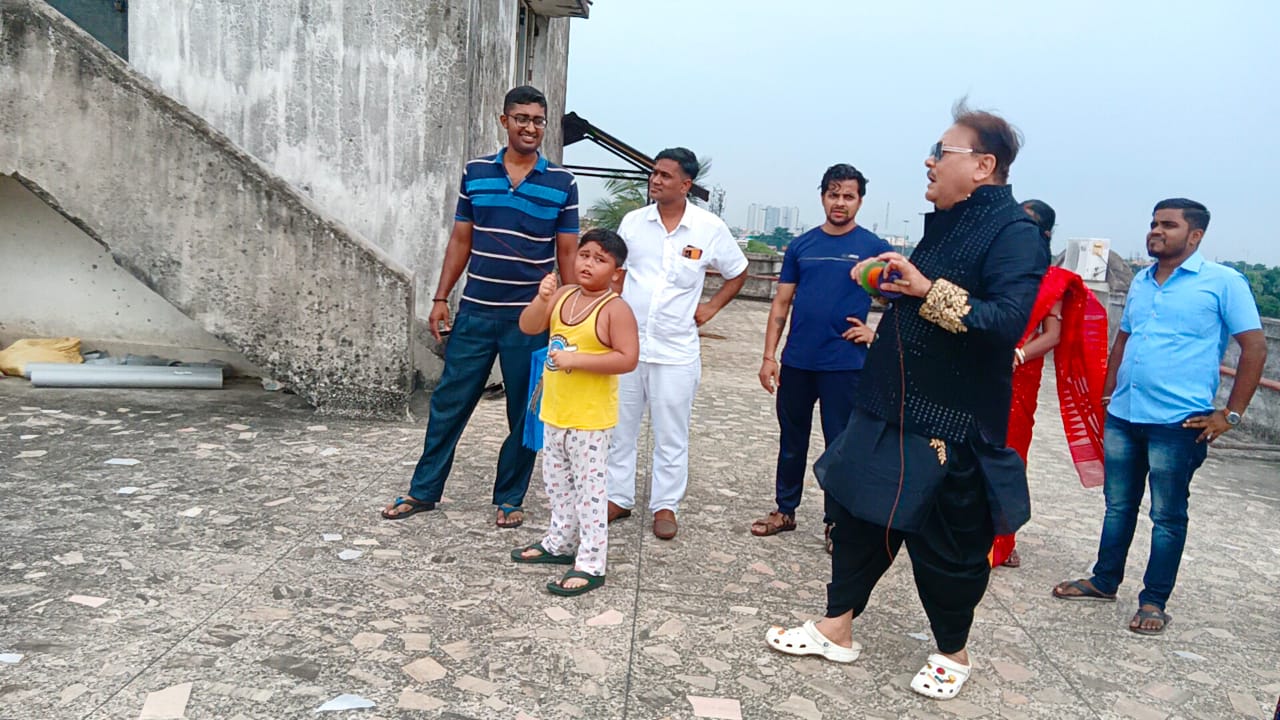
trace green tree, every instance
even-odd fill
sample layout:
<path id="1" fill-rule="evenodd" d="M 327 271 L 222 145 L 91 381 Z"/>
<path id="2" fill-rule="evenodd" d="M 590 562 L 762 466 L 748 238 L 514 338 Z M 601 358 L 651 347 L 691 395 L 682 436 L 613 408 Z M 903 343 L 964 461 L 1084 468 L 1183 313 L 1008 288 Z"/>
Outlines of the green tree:
<path id="1" fill-rule="evenodd" d="M 749 238 L 747 243 L 746 252 L 755 253 L 772 254 L 776 254 L 776 249 L 767 243 L 755 238 Z"/>
<path id="2" fill-rule="evenodd" d="M 791 232 L 786 229 L 781 227 L 777 227 L 768 234 L 752 236 L 750 239 L 758 240 L 778 249 L 783 249 L 793 241 L 795 237 Z"/>
<path id="3" fill-rule="evenodd" d="M 597 200 L 588 211 L 589 223 L 591 227 L 601 227 L 616 231 L 625 215 L 634 210 L 644 206 L 647 202 L 647 188 L 644 181 L 612 178 L 606 181 L 605 186 L 608 195 Z"/>
<path id="4" fill-rule="evenodd" d="M 1269 268 L 1261 264 L 1251 264 L 1243 262 L 1226 262 L 1225 264 L 1238 270 L 1245 276 L 1249 283 L 1260 314 L 1265 317 L 1280 318 L 1280 267 L 1273 267 Z"/>

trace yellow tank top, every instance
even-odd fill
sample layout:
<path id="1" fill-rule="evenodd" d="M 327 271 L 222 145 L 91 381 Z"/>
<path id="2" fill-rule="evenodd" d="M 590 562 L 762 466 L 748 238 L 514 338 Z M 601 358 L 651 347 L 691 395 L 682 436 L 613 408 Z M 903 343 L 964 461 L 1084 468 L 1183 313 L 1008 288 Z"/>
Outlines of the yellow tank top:
<path id="1" fill-rule="evenodd" d="M 540 418 L 546 424 L 561 428 L 588 430 L 601 430 L 615 427 L 618 415 L 618 380 L 617 375 L 594 373 L 579 369 L 567 371 L 556 368 L 549 355 L 544 368 Z M 617 295 L 610 291 L 601 299 L 596 300 L 594 308 L 580 321 L 572 325 L 565 322 L 561 315 L 566 301 L 582 292 L 579 287 L 564 294 L 554 307 L 551 315 L 549 350 L 571 350 L 578 353 L 603 354 L 612 351 L 597 336 L 596 326 L 601 309 Z"/>

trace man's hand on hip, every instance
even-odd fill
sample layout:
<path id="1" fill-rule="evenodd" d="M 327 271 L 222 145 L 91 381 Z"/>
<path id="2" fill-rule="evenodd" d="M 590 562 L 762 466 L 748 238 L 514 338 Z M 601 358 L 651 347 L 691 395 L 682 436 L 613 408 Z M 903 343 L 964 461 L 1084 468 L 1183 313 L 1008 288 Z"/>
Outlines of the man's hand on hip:
<path id="1" fill-rule="evenodd" d="M 713 306 L 708 302 L 702 302 L 697 305 L 694 317 L 696 325 L 700 327 L 711 320 L 718 312 L 718 309 Z"/>
<path id="2" fill-rule="evenodd" d="M 1185 428 L 1200 428 L 1204 431 L 1198 436 L 1196 442 L 1212 442 L 1233 427 L 1226 419 L 1226 410 L 1219 410 L 1210 414 L 1188 418 L 1181 424 Z"/>

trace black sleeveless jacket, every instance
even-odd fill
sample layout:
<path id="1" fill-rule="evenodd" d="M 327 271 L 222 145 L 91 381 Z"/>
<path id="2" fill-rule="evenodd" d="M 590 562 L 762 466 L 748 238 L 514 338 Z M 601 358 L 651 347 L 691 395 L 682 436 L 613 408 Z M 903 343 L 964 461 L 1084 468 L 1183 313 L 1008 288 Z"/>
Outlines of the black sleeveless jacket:
<path id="1" fill-rule="evenodd" d="M 998 448 L 1005 445 L 1010 406 L 1013 351 L 1024 330 L 1049 261 L 1048 247 L 1035 224 L 1013 199 L 1011 186 L 981 186 L 969 198 L 950 209 L 926 215 L 924 236 L 909 260 L 933 281 L 942 278 L 968 291 L 970 310 L 963 320 L 966 332 L 953 333 L 919 316 L 922 298 L 900 297 L 883 316 L 864 366 L 856 406 L 913 434 L 955 442 L 977 440 Z"/>

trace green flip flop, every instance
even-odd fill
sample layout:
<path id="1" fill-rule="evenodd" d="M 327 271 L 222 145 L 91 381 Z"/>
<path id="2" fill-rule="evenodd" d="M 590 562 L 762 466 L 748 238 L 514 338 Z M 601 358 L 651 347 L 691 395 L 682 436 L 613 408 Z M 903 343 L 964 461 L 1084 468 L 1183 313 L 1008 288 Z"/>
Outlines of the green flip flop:
<path id="1" fill-rule="evenodd" d="M 571 569 L 565 573 L 559 581 L 549 582 L 547 586 L 548 591 L 556 595 L 566 597 L 572 597 L 584 594 L 605 584 L 605 576 L 595 576 L 575 569 Z M 572 578 L 579 578 L 585 580 L 586 584 L 573 588 L 567 588 L 563 586 L 564 581 Z"/>
<path id="2" fill-rule="evenodd" d="M 551 564 L 574 565 L 576 556 L 571 555 L 557 555 L 549 553 L 539 542 L 523 547 L 512 550 L 510 554 L 512 560 L 517 563 L 526 564 Z M 527 558 L 524 553 L 530 550 L 537 550 L 540 554 Z"/>

